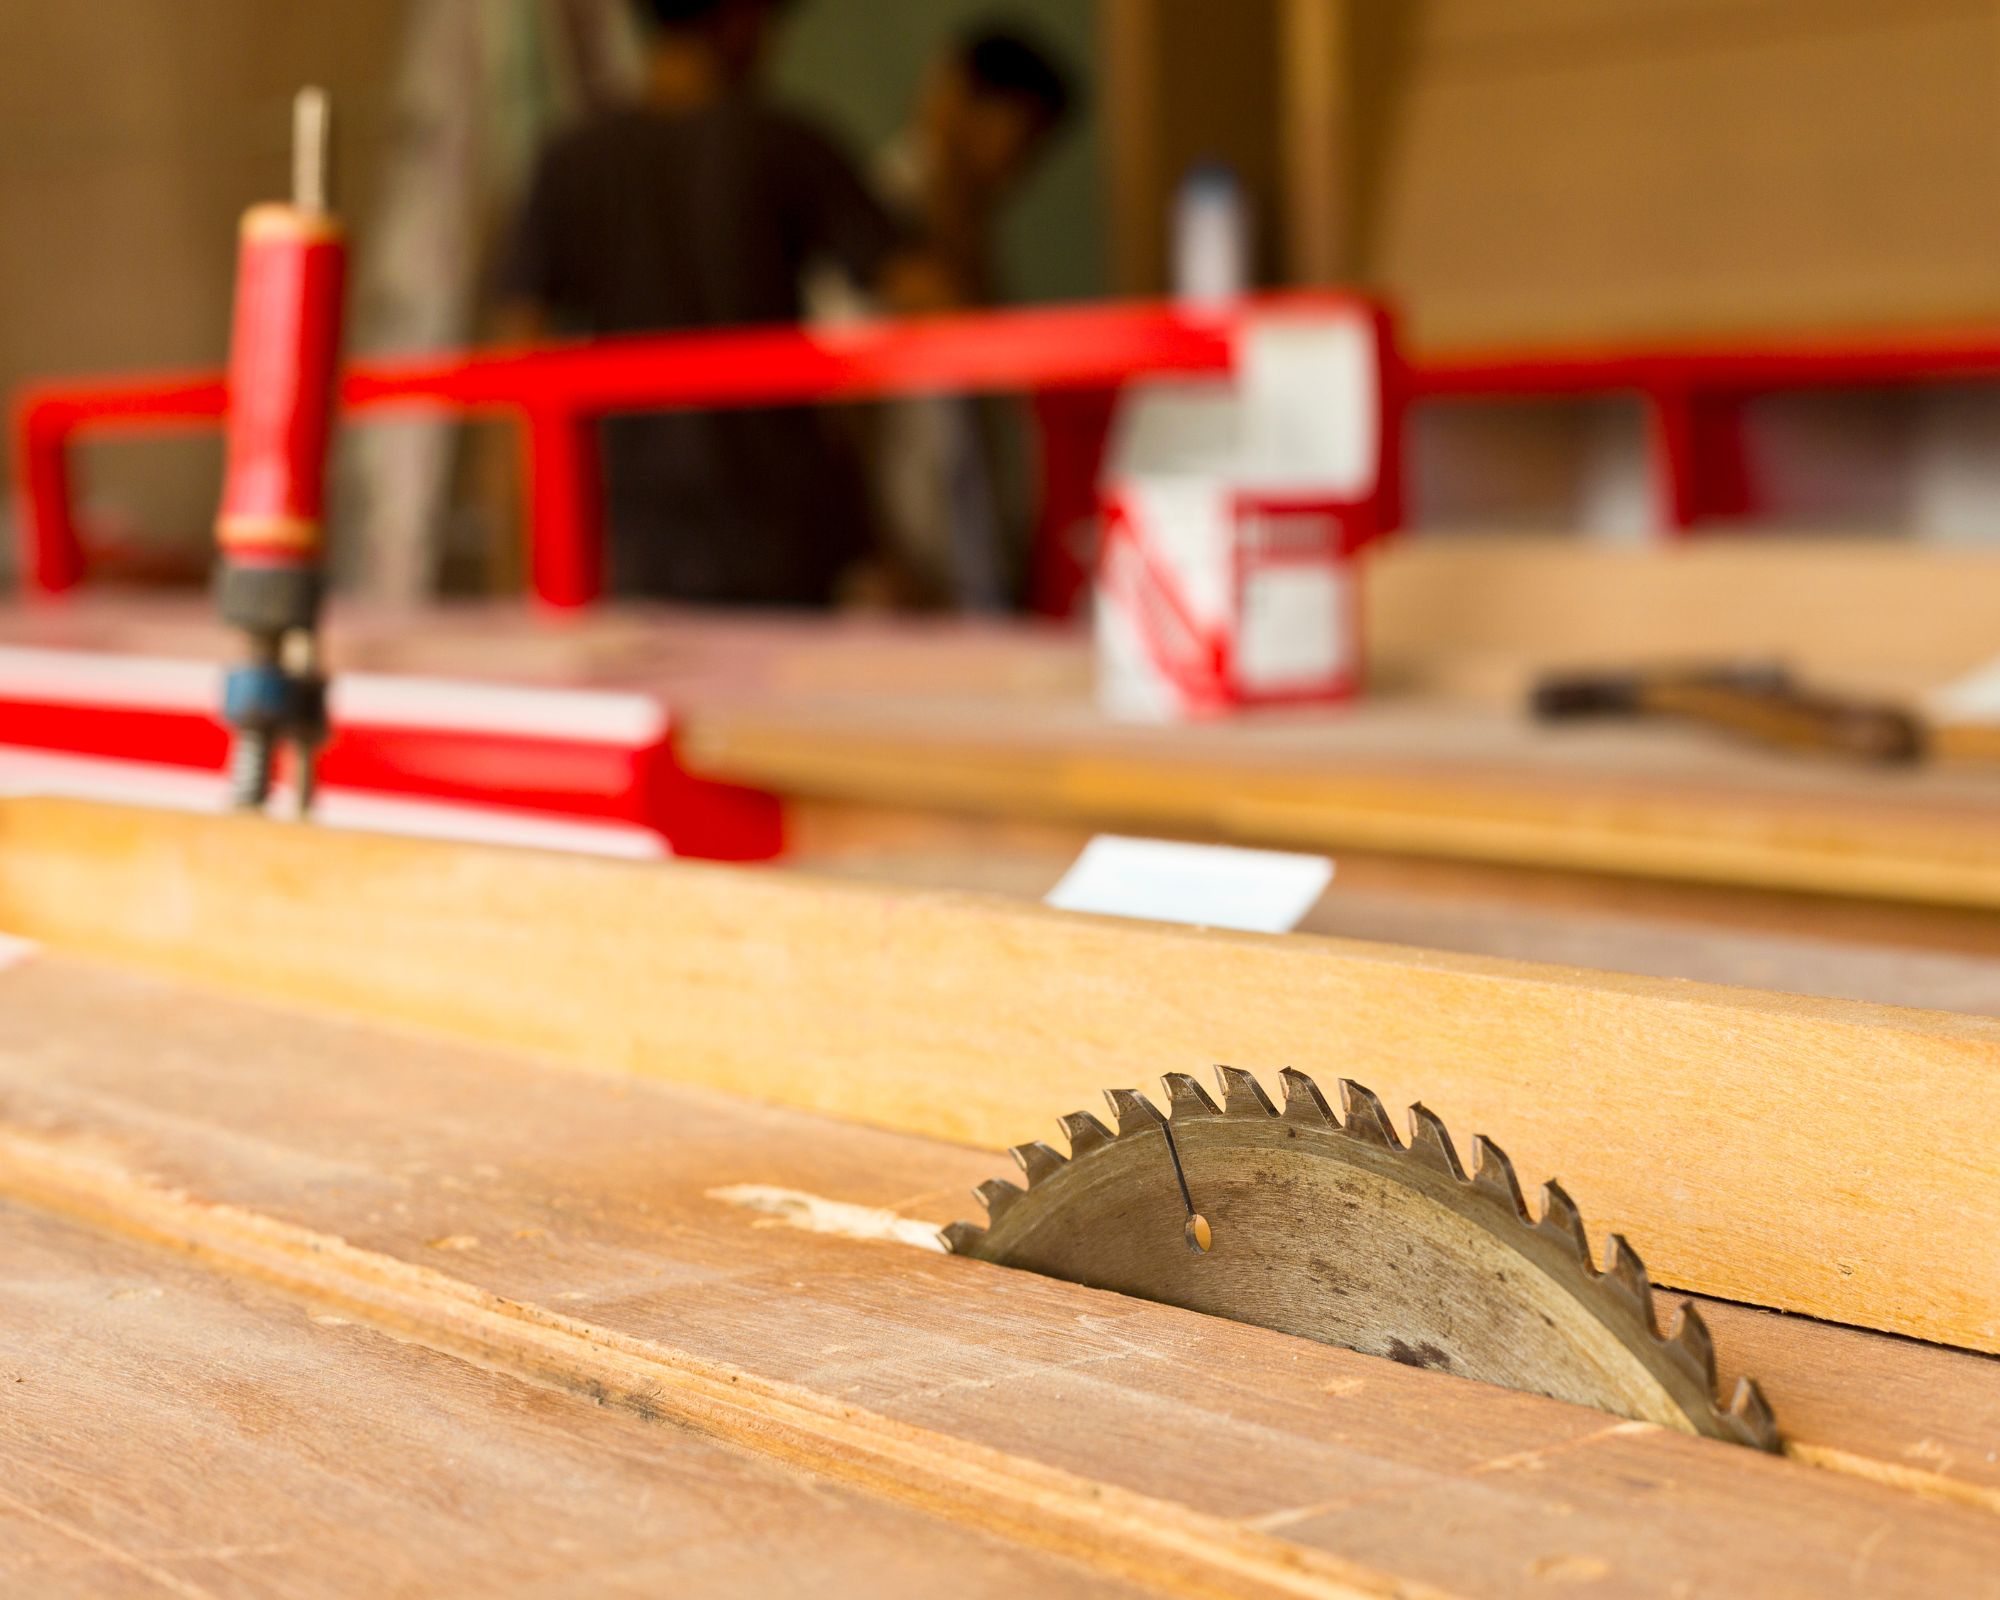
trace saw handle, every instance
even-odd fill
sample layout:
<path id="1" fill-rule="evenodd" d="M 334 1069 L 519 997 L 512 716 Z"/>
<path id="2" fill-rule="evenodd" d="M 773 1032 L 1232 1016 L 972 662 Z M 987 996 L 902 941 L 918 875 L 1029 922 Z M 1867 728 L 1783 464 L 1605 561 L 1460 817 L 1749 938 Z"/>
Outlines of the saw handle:
<path id="1" fill-rule="evenodd" d="M 230 372 L 225 478 L 215 531 L 220 553 L 216 595 L 223 619 L 246 635 L 250 659 L 228 674 L 224 714 L 232 730 L 231 791 L 238 807 L 261 810 L 271 792 L 275 749 L 289 743 L 298 754 L 297 793 L 301 816 L 313 803 L 318 753 L 329 737 L 318 643 L 329 452 L 337 397 L 347 263 L 345 234 L 331 210 L 331 110 L 324 91 L 307 88 L 296 100 L 294 191 L 290 202 L 254 206 L 241 222 Z"/>
<path id="2" fill-rule="evenodd" d="M 1640 696 L 1643 710 L 1708 725 L 1770 746 L 1831 755 L 1871 764 L 1906 764 L 1922 758 L 1926 741 L 1919 719 L 1903 709 L 1793 688 L 1781 693 L 1756 692 L 1733 687 L 1669 682 L 1648 687 Z"/>
<path id="3" fill-rule="evenodd" d="M 242 221 L 229 384 L 226 478 L 216 532 L 224 559 L 264 565 L 317 566 L 322 552 L 328 454 L 336 399 L 347 261 L 346 241 L 335 217 L 290 204 L 254 207 Z"/>

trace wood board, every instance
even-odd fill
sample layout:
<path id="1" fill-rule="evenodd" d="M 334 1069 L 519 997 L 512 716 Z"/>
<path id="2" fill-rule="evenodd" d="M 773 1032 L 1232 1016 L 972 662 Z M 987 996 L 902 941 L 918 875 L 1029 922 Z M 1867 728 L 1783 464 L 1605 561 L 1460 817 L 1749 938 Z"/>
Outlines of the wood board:
<path id="1" fill-rule="evenodd" d="M 1341 853 L 1334 883 L 1299 921 L 1296 931 L 1378 943 L 1968 1014 L 2000 1015 L 2000 927 L 1993 920 L 1923 908 L 1812 902 L 1718 890 L 1648 896 L 1626 884 Z M 1092 838 L 1084 830 L 800 802 L 789 808 L 787 864 L 797 870 L 879 884 L 994 893 L 1040 901 L 1054 888 Z"/>
<path id="2" fill-rule="evenodd" d="M 2000 837 L 1993 825 L 1999 787 L 1985 779 L 1855 772 L 1714 746 L 1711 737 L 1681 728 L 1605 731 L 1564 743 L 1516 718 L 1444 707 L 1357 714 L 1333 735 L 1323 726 L 1263 724 L 1259 747 L 1220 752 L 1215 736 L 1178 729 L 1172 738 L 1106 731 L 1089 720 L 936 699 L 887 711 L 822 704 L 691 716 L 683 741 L 689 764 L 705 775 L 789 795 L 1325 852 L 1348 850 L 1986 910 L 2000 907 Z"/>
<path id="3" fill-rule="evenodd" d="M 1918 699 L 2000 655 L 2000 559 L 1981 551 L 1940 552 L 1868 539 L 1711 540 L 1662 550 L 1614 550 L 1573 539 L 1423 536 L 1371 554 L 1364 575 L 1371 696 L 1352 710 L 1267 713 L 1192 728 L 1138 729 L 1110 724 L 1088 702 L 1089 665 L 1081 644 L 1042 640 L 1039 669 L 1024 640 L 965 635 L 952 653 L 921 637 L 800 636 L 736 675 L 737 688 L 693 687 L 683 698 L 682 752 L 698 771 L 801 798 L 1327 850 L 1367 850 L 1664 880 L 1992 909 L 2000 900 L 1992 821 L 2000 810 L 2000 772 L 1968 767 L 1886 772 L 1745 747 L 1706 731 L 1655 724 L 1535 728 L 1522 713 L 1529 684 L 1550 668 L 1781 659 L 1809 681 L 1860 696 Z M 1991 736 L 1971 726 L 1947 731 L 1955 749 Z"/>
<path id="4" fill-rule="evenodd" d="M 418 1439 L 407 1469 L 458 1484 L 452 1442 L 498 1440 L 444 1516 L 506 1515 L 524 1542 L 582 1512 L 567 1549 L 588 1569 L 643 1582 L 719 1513 L 735 1519 L 695 1570 L 711 1593 L 767 1593 L 830 1538 L 816 1582 L 838 1586 L 850 1551 L 896 1552 L 877 1593 L 925 1580 L 977 1530 L 966 1578 L 1072 1587 L 1046 1560 L 1170 1593 L 1517 1595 L 1587 1578 L 1601 1594 L 1932 1592 L 1975 1589 L 2000 1548 L 2000 1471 L 1979 1458 L 2000 1404 L 1993 1361 L 1750 1311 L 1718 1309 L 1726 1361 L 1753 1344 L 1804 1441 L 1847 1471 L 1770 1458 L 1275 1335 L 883 1242 L 795 1228 L 732 1197 L 746 1184 L 935 1220 L 988 1156 L 702 1094 L 618 1081 L 43 957 L 0 975 L 0 1195 L 36 1211 L 37 1269 L 9 1276 L 0 1299 L 0 1361 L 26 1294 L 76 1310 L 76 1359 L 41 1345 L 27 1378 L 68 1445 L 94 1448 L 99 1500 L 152 1513 L 101 1519 L 87 1573 L 121 1575 L 138 1560 L 190 1581 L 267 1573 L 322 1532 L 328 1511 L 399 1493 L 396 1461 L 346 1463 L 365 1422 Z M 357 1517 L 319 1592 L 344 1592 L 407 1559 L 438 1499 L 420 1485 L 380 1519 Z M 180 1437 L 199 1439 L 227 1483 L 254 1465 L 272 1480 L 250 1496 L 261 1548 L 160 1460 Z M 109 1359 L 114 1401 L 138 1404 L 125 1374 L 147 1372 L 158 1431 L 115 1428 L 119 1410 L 63 1405 L 59 1389 Z M 593 1540 L 655 1463 L 695 1504 L 646 1507 L 616 1557 Z M 682 1476 L 720 1434 L 734 1446 L 703 1493 Z M 317 1398 L 336 1381 L 354 1413 L 347 1440 Z M 816 1486 L 796 1513 L 785 1498 L 795 1472 L 868 1491 Z M 187 1516 L 210 1519 L 215 1545 L 175 1545 Z M 491 1570 L 493 1593 L 529 1592 L 530 1570 Z M 10 1429 L 0 1445 L 44 1466 L 35 1440 Z M 61 1502 L 60 1489 L 34 1478 L 30 1506 Z M 930 1513 L 908 1532 L 896 1504 Z"/>
<path id="5" fill-rule="evenodd" d="M 1464 1139 L 1483 1131 L 1510 1151 L 1527 1182 L 1554 1175 L 1591 1199 L 1593 1225 L 1643 1239 L 1656 1279 L 1682 1288 L 1988 1351 L 2000 1349 L 2000 1158 L 1986 1132 L 2000 1115 L 2000 1022 L 1314 938 L 1232 935 L 1068 915 L 995 899 L 828 883 L 755 870 L 626 864 L 59 803 L 0 804 L 0 926 L 58 947 L 591 1066 L 707 1086 L 991 1148 L 1042 1135 L 1052 1115 L 1096 1103 L 1097 1091 L 1223 1060 L 1268 1074 L 1283 1066 L 1370 1083 L 1393 1106 L 1423 1099 Z"/>
<path id="6" fill-rule="evenodd" d="M 1028 1550 L 830 1485 L 811 1484 L 745 1454 L 389 1336 L 361 1320 L 14 1203 L 0 1206 L 0 1587 L 19 1596 L 178 1597 L 582 1592 L 619 1596 L 805 1593 L 807 1573 L 833 1593 L 903 1595 L 1133 1592 Z"/>

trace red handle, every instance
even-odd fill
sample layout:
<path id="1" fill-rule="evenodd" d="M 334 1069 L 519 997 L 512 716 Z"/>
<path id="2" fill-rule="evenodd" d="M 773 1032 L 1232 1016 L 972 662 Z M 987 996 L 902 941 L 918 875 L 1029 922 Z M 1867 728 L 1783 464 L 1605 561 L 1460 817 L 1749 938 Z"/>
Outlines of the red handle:
<path id="1" fill-rule="evenodd" d="M 327 461 L 339 373 L 347 250 L 338 222 L 327 214 L 281 205 L 256 206 L 242 224 L 230 371 L 226 477 L 217 528 L 218 543 L 229 561 L 282 566 L 316 566 L 321 552 Z"/>

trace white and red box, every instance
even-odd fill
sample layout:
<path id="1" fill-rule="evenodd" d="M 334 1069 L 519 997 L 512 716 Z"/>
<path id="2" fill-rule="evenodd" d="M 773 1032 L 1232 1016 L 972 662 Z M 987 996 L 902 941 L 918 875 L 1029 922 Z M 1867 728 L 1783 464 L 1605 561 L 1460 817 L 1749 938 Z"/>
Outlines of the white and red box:
<path id="1" fill-rule="evenodd" d="M 1391 524 L 1394 421 L 1384 319 L 1376 306 L 1358 302 L 1264 311 L 1244 321 L 1233 379 L 1132 384 L 1122 401 L 1101 486 L 1104 531 L 1095 598 L 1099 701 L 1108 714 L 1127 720 L 1168 721 L 1218 716 L 1245 706 L 1343 701 L 1358 692 L 1363 671 L 1356 555 Z"/>

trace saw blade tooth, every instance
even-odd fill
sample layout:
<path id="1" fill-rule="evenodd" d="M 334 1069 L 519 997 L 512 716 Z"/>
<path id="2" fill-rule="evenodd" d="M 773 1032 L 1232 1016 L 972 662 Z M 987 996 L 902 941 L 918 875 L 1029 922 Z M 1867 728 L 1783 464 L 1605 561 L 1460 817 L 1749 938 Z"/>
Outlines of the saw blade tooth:
<path id="1" fill-rule="evenodd" d="M 1221 1110 L 1193 1076 L 1185 1073 L 1169 1073 L 1162 1076 L 1162 1082 L 1169 1098 L 1169 1117 L 1175 1121 L 1222 1115 Z"/>
<path id="2" fill-rule="evenodd" d="M 990 1224 L 997 1225 L 1011 1208 L 1026 1196 L 1026 1191 L 1010 1181 L 998 1178 L 985 1180 L 974 1189 L 973 1193 L 986 1208 Z"/>
<path id="3" fill-rule="evenodd" d="M 1466 1174 L 1446 1127 L 1440 1118 L 1420 1102 L 1408 1108 L 1409 1151 L 1415 1157 L 1459 1181 L 1466 1181 Z"/>
<path id="4" fill-rule="evenodd" d="M 1105 1091 L 1107 1101 L 1114 1114 L 1119 1138 L 1145 1133 L 1161 1126 L 1166 1120 L 1153 1104 L 1139 1091 L 1127 1089 L 1114 1089 Z"/>
<path id="5" fill-rule="evenodd" d="M 1254 1075 L 1242 1069 L 1219 1064 L 1214 1068 L 1223 1097 L 1223 1108 L 1226 1115 L 1262 1117 L 1276 1115 L 1276 1108 Z"/>
<path id="6" fill-rule="evenodd" d="M 1737 1382 L 1727 1414 L 1728 1420 L 1744 1442 L 1764 1451 L 1775 1452 L 1780 1451 L 1781 1443 L 1774 1415 L 1758 1384 L 1752 1378 L 1742 1377 Z"/>
<path id="7" fill-rule="evenodd" d="M 954 1254 L 965 1255 L 974 1253 L 979 1243 L 985 1239 L 987 1230 L 965 1221 L 955 1221 L 940 1230 L 940 1237 L 947 1250 Z"/>
<path id="8" fill-rule="evenodd" d="M 1284 1088 L 1284 1117 L 1290 1120 L 1328 1127 L 1337 1126 L 1336 1119 L 1328 1102 L 1316 1083 L 1309 1075 L 1288 1066 L 1281 1071 L 1281 1078 Z"/>
<path id="9" fill-rule="evenodd" d="M 1642 1260 L 1622 1234 L 1612 1234 L 1607 1238 L 1601 1271 L 1602 1280 L 1630 1302 L 1630 1306 L 1648 1332 L 1658 1338 L 1659 1332 L 1654 1316 L 1650 1281 Z"/>
<path id="10" fill-rule="evenodd" d="M 1077 1159 L 1109 1144 L 1114 1137 L 1110 1129 L 1089 1112 L 1079 1111 L 1068 1114 L 1059 1120 L 1059 1125 L 1069 1142 L 1071 1160 Z"/>
<path id="11" fill-rule="evenodd" d="M 1587 1232 L 1578 1207 L 1558 1181 L 1552 1179 L 1543 1185 L 1541 1192 L 1541 1216 L 1534 1226 L 1541 1232 L 1572 1250 L 1585 1272 L 1594 1275 Z"/>
<path id="12" fill-rule="evenodd" d="M 1531 1221 L 1524 1195 L 1510 1159 L 1503 1150 L 1484 1135 L 1476 1135 L 1475 1140 L 1475 1166 L 1472 1180 L 1474 1187 L 1495 1199 L 1523 1223 Z"/>
<path id="13" fill-rule="evenodd" d="M 1677 1309 L 1672 1334 L 1663 1341 L 1667 1353 L 1687 1372 L 1703 1384 L 1707 1392 L 1714 1394 L 1718 1377 L 1713 1338 L 1697 1308 L 1691 1302 L 1682 1302 Z"/>
<path id="14" fill-rule="evenodd" d="M 1392 1150 L 1402 1149 L 1386 1110 L 1379 1098 L 1369 1089 L 1350 1079 L 1341 1079 L 1339 1085 L 1342 1107 L 1342 1131 L 1366 1143 Z"/>
<path id="15" fill-rule="evenodd" d="M 1043 1141 L 1032 1141 L 1011 1148 L 1010 1153 L 1022 1170 L 1031 1188 L 1043 1182 L 1068 1165 L 1068 1159 Z"/>

